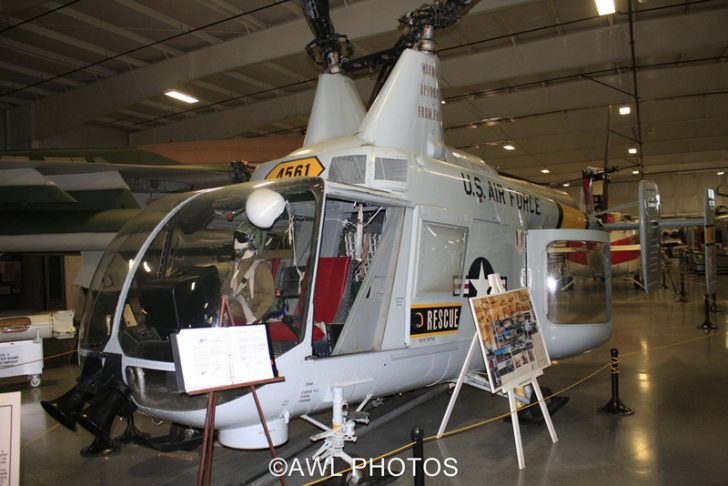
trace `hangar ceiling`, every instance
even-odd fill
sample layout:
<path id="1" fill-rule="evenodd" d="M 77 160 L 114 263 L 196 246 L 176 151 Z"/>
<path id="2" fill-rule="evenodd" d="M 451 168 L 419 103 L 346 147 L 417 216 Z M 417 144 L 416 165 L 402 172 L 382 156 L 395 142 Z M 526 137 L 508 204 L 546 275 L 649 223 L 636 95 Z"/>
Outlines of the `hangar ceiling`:
<path id="1" fill-rule="evenodd" d="M 476 154 L 501 171 L 541 183 L 560 183 L 578 178 L 584 166 L 604 166 L 605 146 L 609 166 L 621 167 L 615 178 L 636 180 L 633 169 L 649 174 L 680 171 L 718 171 L 728 164 L 728 0 L 634 0 L 633 24 L 629 20 L 627 0 L 617 0 L 617 14 L 599 17 L 593 0 L 483 0 L 474 3 L 462 21 L 436 35 L 440 47 L 444 120 L 448 144 Z M 234 137 L 297 134 L 305 127 L 319 71 L 302 49 L 313 38 L 298 1 L 246 0 L 106 0 L 0 0 L 0 109 L 5 110 L 5 148 L 47 147 L 47 140 L 60 141 L 64 135 L 88 126 L 121 132 L 130 145 Z M 337 31 L 349 35 L 357 57 L 391 47 L 399 36 L 396 18 L 420 5 L 423 0 L 331 0 L 331 14 Z M 353 76 L 364 100 L 368 98 L 375 76 L 364 71 Z M 198 97 L 200 102 L 190 106 L 163 95 L 171 87 Z M 631 106 L 629 115 L 619 115 L 619 106 Z M 639 111 L 635 102 L 635 79 L 639 98 Z"/>

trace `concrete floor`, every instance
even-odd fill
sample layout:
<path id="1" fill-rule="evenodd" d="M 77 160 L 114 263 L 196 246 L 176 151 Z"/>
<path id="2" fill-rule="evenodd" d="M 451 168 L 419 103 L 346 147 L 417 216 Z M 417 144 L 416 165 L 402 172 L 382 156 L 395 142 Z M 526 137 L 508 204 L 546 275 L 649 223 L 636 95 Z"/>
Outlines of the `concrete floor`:
<path id="1" fill-rule="evenodd" d="M 708 335 L 695 327 L 703 322 L 703 278 L 695 275 L 688 280 L 689 304 L 677 303 L 672 290 L 662 290 L 649 297 L 634 290 L 629 282 L 614 282 L 614 337 L 603 347 L 585 355 L 558 362 L 546 370 L 539 383 L 556 391 L 575 383 L 609 361 L 609 349 L 616 346 L 622 354 L 620 390 L 623 402 L 636 411 L 633 417 L 601 416 L 596 410 L 610 398 L 609 372 L 605 371 L 566 392 L 571 400 L 552 418 L 560 441 L 552 445 L 545 425 L 521 425 L 526 465 L 525 470 L 518 469 L 511 425 L 501 420 L 442 440 L 425 443 L 425 457 L 456 459 L 457 475 L 429 477 L 426 484 L 568 484 L 576 482 L 594 484 L 726 484 L 727 471 L 725 441 L 728 434 L 728 415 L 725 411 L 728 394 L 728 300 L 719 298 L 719 308 L 726 310 L 710 316 L 720 330 Z M 68 390 L 79 371 L 64 360 L 46 365 L 42 386 L 30 391 L 22 378 L 0 379 L 0 392 L 22 390 L 22 485 L 59 484 L 103 485 L 108 484 L 184 485 L 196 483 L 198 452 L 162 453 L 134 445 L 125 445 L 120 452 L 105 458 L 82 458 L 77 451 L 91 442 L 91 436 L 83 430 L 74 433 L 58 425 L 40 409 L 39 400 L 53 398 Z M 347 447 L 347 451 L 362 457 L 374 457 L 409 442 L 410 429 L 416 424 L 425 428 L 425 435 L 435 434 L 449 397 L 445 392 Z M 241 452 L 216 446 L 213 484 L 248 484 L 253 470 L 265 471 L 268 461 L 267 451 Z M 450 430 L 500 415 L 509 409 L 505 399 L 465 386 L 450 422 Z M 316 431 L 309 425 L 298 419 L 291 424 L 291 440 L 281 451 Z M 385 405 L 372 411 L 373 418 L 418 395 L 421 391 L 385 400 Z M 164 433 L 142 417 L 140 428 L 157 434 Z M 287 484 L 302 484 L 313 479 L 293 475 Z M 412 484 L 412 477 L 406 473 L 393 484 Z M 254 483 L 275 484 L 269 474 Z M 728 276 L 720 276 L 718 289 L 725 288 Z M 400 468 L 400 462 L 389 464 L 396 473 Z M 405 451 L 397 457 L 410 457 L 411 451 Z"/>

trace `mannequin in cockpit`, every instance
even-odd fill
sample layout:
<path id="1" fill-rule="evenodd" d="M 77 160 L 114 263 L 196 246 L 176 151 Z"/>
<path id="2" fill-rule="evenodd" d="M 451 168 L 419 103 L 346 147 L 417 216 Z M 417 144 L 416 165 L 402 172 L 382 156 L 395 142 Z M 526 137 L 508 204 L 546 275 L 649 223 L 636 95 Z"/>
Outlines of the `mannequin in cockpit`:
<path id="1" fill-rule="evenodd" d="M 247 222 L 240 224 L 234 233 L 234 261 L 223 281 L 222 290 L 228 298 L 233 319 L 237 323 L 244 322 L 249 324 L 259 322 L 270 308 L 275 298 L 275 289 L 270 262 L 266 259 L 260 256 L 258 252 L 262 242 L 262 231 L 251 223 Z"/>

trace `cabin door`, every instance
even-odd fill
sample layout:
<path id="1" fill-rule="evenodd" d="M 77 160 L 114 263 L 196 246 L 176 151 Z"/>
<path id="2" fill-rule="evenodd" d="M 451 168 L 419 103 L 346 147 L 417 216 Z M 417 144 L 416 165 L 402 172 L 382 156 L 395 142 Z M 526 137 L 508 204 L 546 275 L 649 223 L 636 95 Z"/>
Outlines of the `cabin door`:
<path id="1" fill-rule="evenodd" d="M 359 200 L 329 197 L 326 202 L 321 244 L 314 290 L 313 331 L 313 353 L 319 357 L 380 350 L 386 324 L 401 236 L 404 208 Z"/>

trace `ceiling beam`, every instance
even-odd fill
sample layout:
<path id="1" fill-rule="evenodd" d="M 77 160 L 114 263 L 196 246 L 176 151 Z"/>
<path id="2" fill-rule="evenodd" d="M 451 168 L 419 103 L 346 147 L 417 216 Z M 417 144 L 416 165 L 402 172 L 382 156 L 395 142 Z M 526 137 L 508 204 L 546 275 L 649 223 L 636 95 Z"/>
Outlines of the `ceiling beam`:
<path id="1" fill-rule="evenodd" d="M 44 138 L 93 120 L 147 98 L 155 96 L 171 86 L 179 86 L 214 74 L 273 59 L 299 53 L 311 39 L 312 35 L 304 18 L 213 45 L 103 80 L 78 89 L 16 108 L 8 112 L 9 123 L 16 126 L 8 142 L 11 146 L 31 143 L 34 138 Z M 370 0 L 334 9 L 331 14 L 338 31 L 346 32 L 352 40 L 396 31 L 396 19 L 405 12 L 418 7 L 422 0 Z M 183 23 L 132 0 L 116 0 L 117 2 L 160 21 L 185 30 Z M 476 4 L 471 10 L 471 14 L 528 3 L 528 0 L 492 0 Z M 201 32 L 191 34 L 215 44 L 219 39 Z M 48 114 L 66 113 L 72 106 L 74 116 L 34 116 L 39 113 Z M 34 120 L 34 126 L 17 126 L 27 120 Z"/>
<path id="2" fill-rule="evenodd" d="M 147 6 L 134 0 L 114 0 L 118 3 L 141 14 L 148 16 L 181 32 L 194 30 L 194 27 L 179 20 L 163 13 L 153 8 Z M 202 31 L 196 31 L 189 34 L 211 44 L 219 44 L 223 40 Z"/>
<path id="3" fill-rule="evenodd" d="M 119 56 L 117 60 L 128 64 L 135 67 L 143 66 L 149 64 L 138 59 L 128 56 L 120 56 L 118 53 L 100 46 L 57 32 L 42 26 L 30 23 L 26 23 L 18 26 L 17 28 L 46 38 L 72 46 L 102 56 L 102 58 Z M 18 19 L 11 19 L 15 21 Z"/>
<path id="4" fill-rule="evenodd" d="M 200 0 L 200 3 L 213 10 L 224 15 L 231 16 L 242 14 L 244 11 L 222 0 Z M 246 15 L 248 16 L 236 18 L 235 22 L 245 26 L 249 34 L 252 26 L 252 31 L 255 31 L 267 28 L 269 26 L 251 15 Z"/>
<path id="5" fill-rule="evenodd" d="M 456 58 L 443 63 L 442 77 L 451 86 L 466 86 L 522 77 L 565 71 L 617 63 L 627 64 L 631 63 L 629 48 L 629 33 L 627 24 L 616 24 L 612 26 L 587 30 L 529 42 L 523 42 L 514 47 L 494 49 L 470 56 Z M 728 31 L 725 27 L 728 17 L 728 8 L 718 11 L 711 11 L 638 21 L 635 25 L 635 36 L 639 41 L 637 47 L 637 57 L 641 59 L 709 49 L 720 49 L 728 44 Z"/>
<path id="6" fill-rule="evenodd" d="M 30 68 L 10 63 L 0 60 L 0 68 L 8 71 L 18 73 L 27 76 L 42 79 L 47 79 L 52 77 L 53 75 Z M 60 77 L 61 78 L 56 78 L 51 82 L 70 87 L 79 87 L 83 85 L 81 82 L 66 78 Z"/>
<path id="7" fill-rule="evenodd" d="M 471 100 L 473 106 L 482 114 L 483 118 L 474 118 L 470 112 L 460 108 L 458 103 L 447 103 L 443 109 L 447 127 L 463 126 L 489 119 L 504 119 L 521 117 L 536 114 L 599 107 L 604 107 L 606 117 L 606 107 L 610 105 L 631 104 L 631 99 L 616 91 L 600 87 L 589 80 L 583 79 L 551 85 L 534 87 L 511 92 L 482 97 Z M 712 92 L 728 91 L 728 63 L 716 63 L 707 65 L 685 65 L 678 67 L 644 70 L 640 68 L 638 76 L 639 82 L 643 87 L 644 103 L 665 98 Z M 607 76 L 600 79 L 612 84 L 625 82 L 631 73 L 624 72 L 620 75 Z M 615 121 L 627 119 L 616 115 L 615 109 Z"/>
<path id="8" fill-rule="evenodd" d="M 157 42 L 152 39 L 138 34 L 129 30 L 99 19 L 90 15 L 81 12 L 71 7 L 66 7 L 58 10 L 58 13 L 74 19 L 89 25 L 135 42 L 143 46 Z M 167 55 L 171 55 L 175 56 L 183 54 L 184 52 L 162 43 L 150 46 L 150 48 L 158 50 Z M 51 1 L 45 3 L 43 6 L 49 9 L 56 9 L 62 6 L 59 3 Z"/>
<path id="9" fill-rule="evenodd" d="M 499 48 L 468 56 L 441 60 L 441 76 L 451 86 L 474 86 L 507 80 L 519 76 L 540 74 L 555 71 L 577 72 L 595 65 L 615 64 L 629 58 L 627 26 L 615 25 L 520 44 L 516 46 Z M 199 116 L 192 119 L 147 130 L 131 135 L 132 143 L 152 143 L 162 140 L 189 140 L 196 132 L 198 139 L 226 136 L 233 124 L 243 128 L 236 133 L 292 116 L 309 114 L 310 107 L 299 103 L 301 94 L 283 98 L 280 103 L 265 102 L 266 111 L 258 122 L 256 104 L 233 108 L 222 113 Z M 641 39 L 639 55 L 645 58 L 673 53 L 685 46 L 685 51 L 707 49 L 728 44 L 728 31 L 725 27 L 725 19 L 714 12 L 701 13 L 642 21 L 636 24 L 636 35 Z M 623 94 L 605 87 L 600 89 L 605 99 L 623 100 Z M 360 93 L 368 93 L 367 85 L 372 86 L 367 78 L 356 81 Z M 672 38 L 681 38 L 679 43 L 665 42 L 663 37 L 667 31 Z M 213 126 L 226 130 L 224 134 L 211 132 Z M 561 104 L 570 98 L 561 96 L 558 100 Z M 292 114 L 292 107 L 298 107 L 301 111 Z M 312 90 L 305 95 L 311 100 L 313 95 Z M 284 102 L 288 98 L 295 100 L 289 105 Z M 279 117 L 271 110 L 280 110 Z"/>
<path id="10" fill-rule="evenodd" d="M 90 66 L 84 61 L 78 60 L 62 54 L 37 47 L 11 39 L 5 38 L 0 42 L 2 47 L 24 54 L 32 56 L 59 65 L 63 65 L 81 69 L 95 76 L 106 78 L 117 74 L 112 70 L 96 66 Z M 45 73 L 46 78 L 51 76 Z"/>

